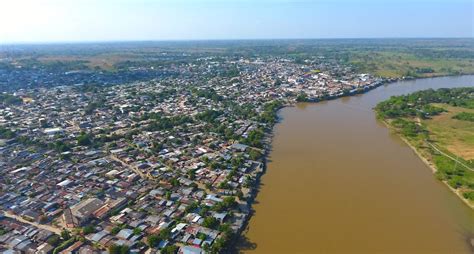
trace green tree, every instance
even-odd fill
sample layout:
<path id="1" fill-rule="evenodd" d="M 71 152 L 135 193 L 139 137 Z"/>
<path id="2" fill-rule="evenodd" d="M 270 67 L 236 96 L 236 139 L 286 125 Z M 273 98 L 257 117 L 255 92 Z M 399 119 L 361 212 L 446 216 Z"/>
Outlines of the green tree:
<path id="1" fill-rule="evenodd" d="M 57 246 L 61 241 L 59 236 L 55 234 L 53 235 L 49 238 L 48 237 L 47 243 L 48 243 L 53 246 Z"/>
<path id="2" fill-rule="evenodd" d="M 68 230 L 64 229 L 63 229 L 61 233 L 61 235 L 62 239 L 66 241 L 70 239 L 71 237 L 70 232 Z"/>
<path id="3" fill-rule="evenodd" d="M 142 231 L 140 228 L 137 227 L 133 229 L 133 234 L 136 235 L 140 235 Z"/>
<path id="4" fill-rule="evenodd" d="M 297 102 L 306 102 L 308 101 L 308 97 L 307 97 L 306 93 L 303 92 L 299 94 L 296 99 Z"/>
<path id="5" fill-rule="evenodd" d="M 215 218 L 211 216 L 207 217 L 206 217 L 203 222 L 202 225 L 203 226 L 208 228 L 215 229 L 219 226 L 219 221 Z"/>
<path id="6" fill-rule="evenodd" d="M 161 249 L 161 253 L 164 254 L 176 254 L 178 250 L 178 247 L 174 245 L 170 245 L 168 246 L 167 246 Z"/>
<path id="7" fill-rule="evenodd" d="M 95 229 L 92 225 L 89 225 L 85 227 L 82 230 L 83 234 L 88 234 L 95 233 L 96 230 Z"/>
<path id="8" fill-rule="evenodd" d="M 77 138 L 78 145 L 83 146 L 88 146 L 92 145 L 92 135 L 84 133 L 81 133 Z"/>
<path id="9" fill-rule="evenodd" d="M 117 226 L 113 228 L 112 227 L 111 234 L 115 235 L 119 233 L 121 229 L 121 228 Z"/>
<path id="10" fill-rule="evenodd" d="M 166 229 L 162 229 L 159 233 L 159 236 L 160 238 L 165 240 L 169 238 L 171 235 L 171 230 L 168 228 L 164 228 Z"/>
<path id="11" fill-rule="evenodd" d="M 129 254 L 130 252 L 130 250 L 128 246 L 126 245 L 118 245 L 114 244 L 110 246 L 108 250 L 109 252 L 109 254 Z"/>
<path id="12" fill-rule="evenodd" d="M 159 243 L 160 243 L 161 239 L 158 235 L 152 234 L 154 235 L 150 235 L 147 239 L 147 243 L 150 248 L 156 247 Z"/>

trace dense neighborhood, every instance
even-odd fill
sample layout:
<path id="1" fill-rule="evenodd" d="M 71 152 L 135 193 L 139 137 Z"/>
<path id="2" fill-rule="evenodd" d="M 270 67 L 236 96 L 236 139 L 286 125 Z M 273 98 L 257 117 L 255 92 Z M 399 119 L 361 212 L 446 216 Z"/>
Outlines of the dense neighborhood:
<path id="1" fill-rule="evenodd" d="M 74 77 L 87 74 L 80 72 L 67 74 L 71 81 L 57 87 L 40 86 L 0 94 L 0 239 L 0 253 L 99 253 L 105 251 L 112 253 L 219 253 L 228 248 L 245 227 L 252 212 L 251 206 L 261 174 L 265 172 L 265 160 L 273 126 L 278 120 L 277 112 L 281 107 L 293 105 L 297 102 L 317 101 L 364 92 L 382 84 L 386 81 L 367 74 L 359 74 L 349 67 L 318 57 L 300 62 L 280 57 L 223 58 L 210 56 L 164 67 L 157 76 L 155 68 L 140 69 L 150 80 L 130 82 L 120 74 L 118 80 L 106 81 L 115 86 L 98 86 L 84 83 Z M 13 72 L 0 72 L 0 77 L 17 79 Z M 136 71 L 136 67 L 129 66 L 129 71 Z"/>

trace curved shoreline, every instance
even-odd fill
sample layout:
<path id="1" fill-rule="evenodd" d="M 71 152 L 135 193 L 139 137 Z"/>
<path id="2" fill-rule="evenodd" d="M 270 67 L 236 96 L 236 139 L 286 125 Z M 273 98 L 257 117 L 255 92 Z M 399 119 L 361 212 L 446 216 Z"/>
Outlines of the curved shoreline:
<path id="1" fill-rule="evenodd" d="M 380 120 L 390 131 L 391 132 L 396 134 L 396 136 L 400 138 L 421 160 L 429 169 L 431 169 L 432 173 L 435 174 L 438 170 L 436 167 L 429 159 L 422 155 L 414 145 L 410 143 L 410 141 L 401 135 L 397 133 L 397 132 L 393 126 L 392 126 L 384 120 Z M 452 187 L 445 181 L 440 181 L 450 189 L 450 191 L 457 195 L 467 206 L 474 210 L 474 202 L 472 203 L 465 199 L 460 192 Z"/>
<path id="2" fill-rule="evenodd" d="M 242 242 L 245 241 L 245 235 L 249 228 L 249 224 L 250 220 L 253 216 L 253 205 L 260 190 L 261 182 L 261 178 L 267 171 L 267 165 L 268 157 L 271 151 L 271 146 L 274 134 L 274 127 L 280 122 L 281 118 L 278 117 L 278 121 L 276 122 L 270 127 L 271 131 L 265 132 L 266 136 L 264 141 L 265 147 L 265 152 L 262 158 L 263 170 L 258 175 L 254 184 L 250 190 L 250 197 L 247 201 L 248 206 L 250 211 L 243 225 L 236 234 L 235 239 L 229 248 L 232 253 L 240 253 L 240 250 L 245 248 Z M 389 85 L 398 82 L 439 78 L 450 77 L 458 77 L 474 75 L 469 73 L 458 75 L 444 75 L 429 77 L 423 77 L 415 78 L 409 77 L 385 79 L 379 83 L 377 85 L 364 90 L 360 90 L 355 93 L 350 93 L 318 99 L 319 100 L 309 100 L 301 103 L 316 103 L 333 100 L 345 97 L 349 97 L 370 92 L 383 85 Z M 423 162 L 427 166 L 432 170 L 433 174 L 437 171 L 436 167 L 431 162 L 421 155 L 419 151 L 403 137 L 397 134 L 417 155 Z M 463 198 L 461 194 L 446 183 L 447 182 L 441 181 L 467 205 L 474 210 L 474 204 L 469 204 L 468 201 Z M 282 109 L 288 107 L 295 107 L 298 102 L 293 102 L 291 103 L 287 103 L 281 106 L 277 111 L 278 112 Z M 385 121 L 381 121 L 386 125 L 387 128 L 392 129 Z"/>

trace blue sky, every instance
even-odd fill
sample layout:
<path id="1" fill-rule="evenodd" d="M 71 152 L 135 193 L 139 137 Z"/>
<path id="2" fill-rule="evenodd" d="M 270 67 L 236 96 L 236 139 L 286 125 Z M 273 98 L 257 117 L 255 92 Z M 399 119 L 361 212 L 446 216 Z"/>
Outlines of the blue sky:
<path id="1" fill-rule="evenodd" d="M 358 38 L 403 37 L 474 37 L 474 0 L 0 0 L 0 43 L 25 42 L 109 41 L 136 40 L 184 40 L 241 39 L 310 38 Z"/>

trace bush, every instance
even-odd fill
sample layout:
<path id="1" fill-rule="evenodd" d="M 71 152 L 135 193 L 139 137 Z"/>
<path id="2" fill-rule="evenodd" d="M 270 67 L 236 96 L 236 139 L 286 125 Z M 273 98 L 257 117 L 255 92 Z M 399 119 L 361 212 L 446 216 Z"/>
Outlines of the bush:
<path id="1" fill-rule="evenodd" d="M 462 113 L 456 114 L 456 115 L 452 117 L 454 119 L 466 121 L 474 122 L 474 113 L 464 112 L 460 112 Z"/>
<path id="2" fill-rule="evenodd" d="M 124 245 L 116 245 L 114 244 L 110 246 L 108 250 L 109 252 L 109 254 L 126 254 L 130 253 L 130 250 L 128 246 Z"/>
<path id="3" fill-rule="evenodd" d="M 92 225 L 89 225 L 85 227 L 82 230 L 83 234 L 87 234 L 85 235 L 95 233 L 96 230 L 95 229 Z"/>
<path id="4" fill-rule="evenodd" d="M 474 191 L 471 191 L 463 193 L 463 197 L 469 200 L 474 200 Z"/>

